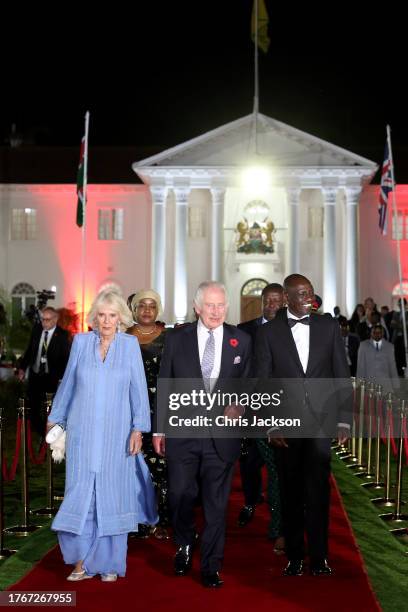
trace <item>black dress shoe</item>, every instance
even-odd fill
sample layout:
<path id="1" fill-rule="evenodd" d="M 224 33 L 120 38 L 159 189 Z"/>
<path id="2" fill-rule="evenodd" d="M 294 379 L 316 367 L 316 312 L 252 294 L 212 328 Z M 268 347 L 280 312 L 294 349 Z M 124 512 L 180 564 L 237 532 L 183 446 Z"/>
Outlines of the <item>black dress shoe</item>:
<path id="1" fill-rule="evenodd" d="M 290 560 L 287 565 L 283 572 L 284 576 L 299 576 L 303 575 L 303 573 L 304 565 L 303 560 Z"/>
<path id="2" fill-rule="evenodd" d="M 174 558 L 174 571 L 177 576 L 184 576 L 191 568 L 192 563 L 193 545 L 185 545 L 183 546 L 179 546 Z"/>
<path id="3" fill-rule="evenodd" d="M 221 580 L 218 572 L 210 573 L 206 573 L 202 572 L 201 577 L 202 583 L 204 587 L 214 588 L 218 588 L 222 586 L 223 585 L 223 581 Z"/>
<path id="4" fill-rule="evenodd" d="M 238 521 L 238 525 L 242 527 L 247 525 L 252 519 L 255 512 L 255 506 L 250 505 L 246 505 L 244 506 L 243 506 L 239 514 Z"/>
<path id="5" fill-rule="evenodd" d="M 325 559 L 324 559 L 317 562 L 312 562 L 310 566 L 310 571 L 311 575 L 315 576 L 328 575 L 332 575 L 333 571 L 328 564 L 327 560 Z"/>

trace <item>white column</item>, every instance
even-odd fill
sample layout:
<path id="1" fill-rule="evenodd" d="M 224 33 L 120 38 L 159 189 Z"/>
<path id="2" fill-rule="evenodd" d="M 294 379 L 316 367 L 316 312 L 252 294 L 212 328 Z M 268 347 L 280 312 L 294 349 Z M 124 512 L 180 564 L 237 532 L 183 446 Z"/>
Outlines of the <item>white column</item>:
<path id="1" fill-rule="evenodd" d="M 322 189 L 324 201 L 324 225 L 323 248 L 323 308 L 325 312 L 333 313 L 333 309 L 336 304 L 337 296 L 337 280 L 336 257 L 336 206 L 337 188 L 327 187 Z"/>
<path id="2" fill-rule="evenodd" d="M 211 279 L 217 281 L 222 281 L 223 273 L 223 233 L 224 211 L 225 189 L 217 188 L 211 189 L 212 201 L 211 232 Z"/>
<path id="3" fill-rule="evenodd" d="M 189 188 L 174 188 L 175 200 L 175 254 L 174 277 L 174 311 L 176 322 L 183 323 L 186 319 L 188 310 L 187 295 L 187 216 L 188 197 L 190 190 Z"/>
<path id="4" fill-rule="evenodd" d="M 161 298 L 163 307 L 165 307 L 166 291 L 165 275 L 166 253 L 166 209 L 167 187 L 158 187 L 150 186 L 150 191 L 152 196 L 153 206 L 153 221 L 152 244 L 152 281 L 153 287 L 159 294 Z"/>
<path id="5" fill-rule="evenodd" d="M 358 204 L 361 191 L 361 187 L 346 188 L 346 281 L 346 300 L 347 316 L 350 318 L 358 301 L 358 208 Z"/>
<path id="6" fill-rule="evenodd" d="M 300 264 L 299 249 L 299 209 L 301 188 L 286 188 L 289 219 L 289 268 L 286 274 L 301 273 L 299 266 Z"/>

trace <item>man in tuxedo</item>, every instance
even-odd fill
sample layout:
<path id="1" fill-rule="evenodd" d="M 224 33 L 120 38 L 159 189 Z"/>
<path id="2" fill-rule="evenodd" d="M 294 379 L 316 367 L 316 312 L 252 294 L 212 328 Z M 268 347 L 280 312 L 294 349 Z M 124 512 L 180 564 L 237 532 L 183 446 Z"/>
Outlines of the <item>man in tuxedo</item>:
<path id="1" fill-rule="evenodd" d="M 46 307 L 40 312 L 41 325 L 34 326 L 27 349 L 20 360 L 19 367 L 19 378 L 24 379 L 26 368 L 29 368 L 27 393 L 30 411 L 30 419 L 33 427 L 40 436 L 44 435 L 46 418 L 42 408 L 46 398 L 46 393 L 55 393 L 59 382 L 63 377 L 69 356 L 70 348 L 70 341 L 68 332 L 57 325 L 58 313 L 53 307 Z"/>
<path id="2" fill-rule="evenodd" d="M 322 384 L 337 378 L 347 379 L 350 375 L 337 321 L 330 314 L 322 315 L 311 314 L 315 293 L 310 281 L 302 275 L 294 274 L 287 277 L 284 282 L 284 294 L 288 309 L 280 312 L 274 320 L 261 327 L 258 333 L 256 351 L 257 375 L 261 378 L 293 379 L 293 384 L 287 387 L 291 397 L 296 397 L 297 406 L 292 398 L 286 404 L 288 410 L 313 421 L 319 401 L 320 380 L 314 381 L 309 379 L 323 379 Z M 330 575 L 332 571 L 327 561 L 328 551 L 328 527 L 330 490 L 329 485 L 330 469 L 331 439 L 327 437 L 284 438 L 278 431 L 274 431 L 272 441 L 278 449 L 278 458 L 282 492 L 284 532 L 288 562 L 284 574 L 289 576 L 302 575 L 304 568 L 304 533 L 306 530 L 311 575 Z M 334 400 L 328 407 L 329 413 L 316 416 L 316 423 L 324 417 L 338 424 L 339 441 L 343 442 L 348 438 L 350 418 L 339 398 L 334 393 Z M 338 382 L 333 386 L 337 390 Z"/>
<path id="3" fill-rule="evenodd" d="M 184 576 L 191 568 L 193 550 L 196 538 L 194 515 L 194 506 L 200 489 L 205 522 L 201 538 L 201 572 L 203 585 L 207 587 L 218 587 L 223 585 L 219 575 L 223 557 L 225 534 L 225 517 L 234 465 L 240 453 L 240 437 L 225 439 L 211 436 L 208 427 L 199 438 L 179 438 L 162 435 L 160 430 L 153 433 L 153 444 L 157 453 L 167 457 L 169 485 L 169 503 L 175 540 L 178 547 L 174 560 L 175 575 Z M 197 379 L 208 390 L 217 391 L 217 380 L 247 378 L 251 373 L 251 341 L 249 336 L 235 327 L 225 323 L 228 306 L 226 291 L 222 284 L 209 281 L 199 285 L 194 301 L 194 307 L 198 317 L 198 321 L 175 329 L 167 334 L 160 368 L 159 379 Z M 238 406 L 227 406 L 224 411 L 224 415 L 235 418 L 243 414 Z"/>
<path id="4" fill-rule="evenodd" d="M 242 450 L 240 458 L 240 472 L 245 504 L 241 509 L 239 514 L 238 521 L 239 526 L 244 527 L 252 520 L 256 506 L 261 496 L 262 477 L 261 470 L 264 462 L 255 439 L 244 439 L 242 445 Z M 256 318 L 238 325 L 238 328 L 248 333 L 251 337 L 254 349 L 256 334 L 260 326 L 274 319 L 278 310 L 283 307 L 284 302 L 283 293 L 283 287 L 277 283 L 271 283 L 264 288 L 262 292 L 262 315 Z"/>

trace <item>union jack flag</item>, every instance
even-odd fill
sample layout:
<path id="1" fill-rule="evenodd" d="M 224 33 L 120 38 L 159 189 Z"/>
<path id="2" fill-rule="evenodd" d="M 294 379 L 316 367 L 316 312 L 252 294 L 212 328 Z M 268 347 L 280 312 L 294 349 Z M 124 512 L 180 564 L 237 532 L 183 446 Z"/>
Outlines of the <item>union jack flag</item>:
<path id="1" fill-rule="evenodd" d="M 393 183 L 391 171 L 391 159 L 387 140 L 385 147 L 384 161 L 382 166 L 381 181 L 379 203 L 378 207 L 379 219 L 379 225 L 382 235 L 386 235 L 387 227 L 387 215 L 388 195 L 393 189 Z"/>

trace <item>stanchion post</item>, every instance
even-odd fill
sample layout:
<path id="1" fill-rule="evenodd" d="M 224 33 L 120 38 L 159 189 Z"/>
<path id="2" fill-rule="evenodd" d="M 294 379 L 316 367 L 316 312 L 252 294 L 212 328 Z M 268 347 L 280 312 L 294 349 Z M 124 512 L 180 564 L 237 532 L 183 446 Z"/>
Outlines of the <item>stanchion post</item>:
<path id="1" fill-rule="evenodd" d="M 391 479 L 391 421 L 393 418 L 393 402 L 392 393 L 388 393 L 386 403 L 386 435 L 387 441 L 385 479 L 385 496 L 382 498 L 377 498 L 370 500 L 376 505 L 384 507 L 391 507 L 395 506 L 395 499 L 390 499 Z"/>
<path id="2" fill-rule="evenodd" d="M 57 510 L 54 505 L 53 484 L 53 467 L 52 452 L 49 445 L 47 445 L 46 460 L 46 475 L 47 483 L 46 487 L 47 495 L 46 507 L 32 511 L 32 514 L 51 518 L 56 514 Z M 45 411 L 47 418 L 51 410 L 53 398 L 53 393 L 46 393 Z"/>
<path id="3" fill-rule="evenodd" d="M 397 464 L 396 487 L 396 505 L 394 513 L 389 513 L 379 516 L 386 521 L 391 521 L 397 524 L 408 521 L 408 514 L 401 514 L 401 506 L 404 502 L 402 500 L 402 472 L 403 462 L 404 440 L 403 420 L 406 415 L 406 411 L 405 400 L 401 400 L 399 408 L 399 428 L 398 453 Z M 403 535 L 399 532 L 405 533 L 407 529 L 399 529 L 390 530 L 395 535 Z"/>
<path id="4" fill-rule="evenodd" d="M 39 528 L 39 526 L 29 524 L 29 498 L 28 475 L 28 455 L 27 432 L 27 415 L 28 409 L 25 405 L 25 399 L 19 399 L 19 404 L 18 411 L 22 420 L 21 435 L 22 439 L 21 466 L 22 496 L 23 514 L 23 520 L 21 525 L 14 526 L 6 529 L 6 533 L 8 533 L 23 537 L 28 535 Z"/>
<path id="5" fill-rule="evenodd" d="M 5 559 L 9 557 L 16 552 L 16 550 L 6 549 L 4 546 L 4 493 L 3 470 L 2 468 L 3 464 L 3 426 L 4 422 L 3 413 L 3 409 L 4 408 L 0 407 L 0 559 Z"/>
<path id="6" fill-rule="evenodd" d="M 356 470 L 360 476 L 361 475 L 366 473 L 366 468 L 363 462 L 363 446 L 364 424 L 365 391 L 366 385 L 366 381 L 361 378 L 360 385 L 360 393 L 359 412 L 358 435 L 357 458 L 356 455 L 356 442 L 355 437 L 356 433 L 355 416 L 353 420 L 354 424 L 354 449 L 353 458 L 348 467 L 349 469 Z M 353 410 L 353 415 L 356 413 Z"/>
<path id="7" fill-rule="evenodd" d="M 381 429 L 382 409 L 383 403 L 382 386 L 377 384 L 375 395 L 375 408 L 376 430 L 376 442 L 375 446 L 376 450 L 375 465 L 375 472 L 374 481 L 363 483 L 362 486 L 368 488 L 372 488 L 378 490 L 384 488 L 384 482 L 381 481 Z"/>

